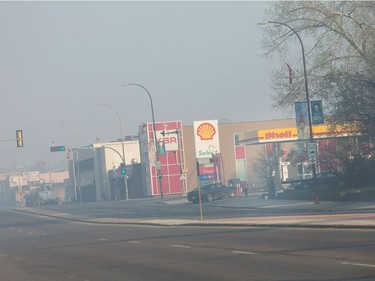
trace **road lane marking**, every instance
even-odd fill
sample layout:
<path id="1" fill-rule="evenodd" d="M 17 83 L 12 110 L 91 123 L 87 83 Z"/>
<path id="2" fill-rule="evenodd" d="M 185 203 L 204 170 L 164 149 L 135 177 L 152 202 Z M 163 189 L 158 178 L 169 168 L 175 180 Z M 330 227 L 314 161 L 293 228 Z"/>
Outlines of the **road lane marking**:
<path id="1" fill-rule="evenodd" d="M 101 241 L 109 241 L 109 239 L 103 238 L 99 238 L 96 240 Z"/>
<path id="2" fill-rule="evenodd" d="M 233 251 L 231 252 L 236 254 L 251 255 L 259 255 L 257 253 L 253 252 L 238 251 Z"/>
<path id="3" fill-rule="evenodd" d="M 139 241 L 128 241 L 128 243 L 137 244 L 143 244 L 143 242 Z"/>
<path id="4" fill-rule="evenodd" d="M 171 245 L 171 247 L 182 248 L 192 248 L 190 246 L 180 245 Z"/>
<path id="5" fill-rule="evenodd" d="M 358 266 L 367 267 L 371 267 L 375 268 L 375 265 L 371 264 L 354 263 L 349 262 L 341 262 L 341 264 L 348 265 Z"/>
<path id="6" fill-rule="evenodd" d="M 263 206 L 259 208 L 267 209 L 271 208 L 288 207 L 299 206 L 306 205 L 310 205 L 313 203 L 309 202 L 305 202 L 307 203 L 295 203 L 287 204 L 277 205 Z"/>
<path id="7" fill-rule="evenodd" d="M 8 257 L 8 255 L 6 254 L 0 254 L 0 256 L 4 257 Z"/>

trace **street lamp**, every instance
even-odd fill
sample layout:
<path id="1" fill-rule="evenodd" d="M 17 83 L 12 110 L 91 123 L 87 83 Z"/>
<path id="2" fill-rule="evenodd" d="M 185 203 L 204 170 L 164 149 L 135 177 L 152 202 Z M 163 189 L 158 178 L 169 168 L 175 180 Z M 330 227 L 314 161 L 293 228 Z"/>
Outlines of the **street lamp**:
<path id="1" fill-rule="evenodd" d="M 135 83 L 127 83 L 121 86 L 137 86 L 141 88 L 148 94 L 150 102 L 151 108 L 152 117 L 153 129 L 153 134 L 155 149 L 157 165 L 156 164 L 157 170 L 157 178 L 159 179 L 159 183 L 160 189 L 161 198 L 164 198 L 163 190 L 162 185 L 162 180 L 161 176 L 162 176 L 160 169 L 160 161 L 158 151 L 157 143 L 156 130 L 155 121 L 153 104 L 152 97 L 149 91 L 143 86 L 139 84 Z"/>
<path id="2" fill-rule="evenodd" d="M 119 120 L 120 130 L 121 139 L 122 149 L 122 158 L 124 167 L 126 166 L 125 159 L 124 141 L 123 135 L 121 118 L 119 112 L 113 107 L 109 105 L 105 104 L 99 104 L 95 106 L 98 106 L 99 108 L 102 106 L 108 107 L 109 108 L 113 110 L 117 115 Z M 128 200 L 128 192 L 127 177 L 125 173 L 124 179 L 125 195 L 125 200 Z"/>
<path id="3" fill-rule="evenodd" d="M 264 21 L 266 22 L 262 22 L 258 23 L 258 25 L 262 25 L 273 24 L 286 26 L 288 28 L 296 35 L 300 43 L 302 51 L 303 67 L 304 79 L 305 85 L 306 99 L 308 116 L 309 136 L 309 142 L 313 144 L 314 143 L 314 139 L 312 127 L 311 111 L 310 104 L 310 100 L 308 86 L 307 74 L 306 65 L 305 51 L 302 39 L 301 38 L 295 29 L 289 25 L 285 23 L 276 21 Z M 311 163 L 312 169 L 313 178 L 313 182 L 315 197 L 315 203 L 319 203 L 319 201 L 316 182 L 316 170 L 315 163 Z"/>
<path id="4" fill-rule="evenodd" d="M 115 152 L 119 156 L 122 161 L 121 166 L 123 165 L 124 171 L 124 175 L 126 178 L 126 171 L 125 164 L 122 164 L 126 162 L 125 161 L 122 155 L 115 149 L 114 148 L 103 145 L 102 148 L 105 149 L 109 149 Z M 114 196 L 117 196 L 118 192 L 118 188 L 116 188 L 116 195 Z M 121 174 L 123 174 L 122 172 L 121 170 Z"/>
<path id="5" fill-rule="evenodd" d="M 77 191 L 77 184 L 75 168 L 75 161 L 77 161 L 77 174 L 79 175 L 80 172 L 79 169 L 78 148 L 77 145 L 77 136 L 74 124 L 73 124 L 70 122 L 63 120 L 62 119 L 61 124 L 67 124 L 71 126 L 74 134 L 75 142 L 75 148 L 73 148 L 73 159 L 72 163 L 73 175 L 73 181 L 75 194 L 75 198 L 76 202 L 78 200 Z M 80 203 L 81 201 L 81 193 L 80 195 Z"/>

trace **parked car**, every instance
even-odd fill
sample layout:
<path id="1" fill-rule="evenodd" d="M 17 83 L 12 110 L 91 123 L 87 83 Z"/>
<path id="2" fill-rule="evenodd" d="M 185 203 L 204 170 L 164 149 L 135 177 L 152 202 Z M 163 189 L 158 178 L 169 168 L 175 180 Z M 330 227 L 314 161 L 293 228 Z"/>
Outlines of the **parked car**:
<path id="1" fill-rule="evenodd" d="M 288 179 L 286 180 L 281 182 L 281 190 L 294 190 L 295 186 L 296 182 L 297 183 L 299 182 L 293 179 Z"/>
<path id="2" fill-rule="evenodd" d="M 202 201 L 209 202 L 220 199 L 234 197 L 234 189 L 231 188 L 220 183 L 212 183 L 214 184 L 210 184 L 204 185 L 200 187 L 201 199 Z M 198 203 L 199 201 L 199 192 L 198 188 L 193 189 L 195 190 L 189 192 L 187 197 L 188 201 L 190 201 L 194 203 Z"/>
<path id="3" fill-rule="evenodd" d="M 318 173 L 316 176 L 316 182 L 318 186 L 318 187 L 323 186 L 332 186 L 343 185 L 344 183 L 342 179 L 337 175 L 331 172 L 321 172 L 323 173 Z M 308 188 L 312 187 L 312 183 L 313 179 L 309 177 L 309 179 L 302 180 L 294 184 L 295 189 L 299 189 Z"/>

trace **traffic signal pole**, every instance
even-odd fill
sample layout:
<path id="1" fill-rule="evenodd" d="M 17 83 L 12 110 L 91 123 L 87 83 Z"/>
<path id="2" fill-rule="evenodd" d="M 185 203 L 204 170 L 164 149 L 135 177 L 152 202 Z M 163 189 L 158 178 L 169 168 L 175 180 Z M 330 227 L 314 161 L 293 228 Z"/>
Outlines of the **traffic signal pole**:
<path id="1" fill-rule="evenodd" d="M 9 142 L 16 141 L 17 148 L 18 147 L 23 147 L 23 131 L 21 130 L 16 130 L 16 138 L 14 139 L 15 138 L 10 139 L 6 139 L 0 140 L 0 142 Z"/>

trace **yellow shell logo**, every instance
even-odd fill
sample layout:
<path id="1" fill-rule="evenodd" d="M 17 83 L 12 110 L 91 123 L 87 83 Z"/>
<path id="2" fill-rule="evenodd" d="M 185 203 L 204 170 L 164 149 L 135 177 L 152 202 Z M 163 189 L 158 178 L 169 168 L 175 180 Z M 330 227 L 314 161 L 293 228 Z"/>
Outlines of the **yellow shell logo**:
<path id="1" fill-rule="evenodd" d="M 209 123 L 202 123 L 197 129 L 197 134 L 200 138 L 202 140 L 212 140 L 214 135 L 215 135 L 216 131 L 213 125 Z"/>

